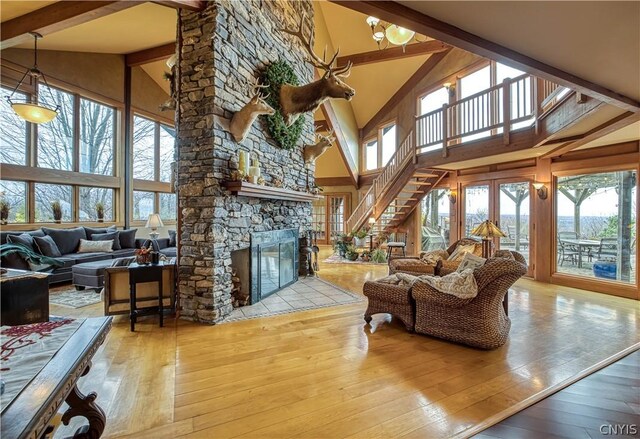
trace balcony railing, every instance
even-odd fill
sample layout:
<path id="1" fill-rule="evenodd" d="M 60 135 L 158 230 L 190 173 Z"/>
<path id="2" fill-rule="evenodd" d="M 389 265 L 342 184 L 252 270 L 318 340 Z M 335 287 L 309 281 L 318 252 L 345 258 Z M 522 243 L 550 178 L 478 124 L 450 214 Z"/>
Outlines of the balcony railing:
<path id="1" fill-rule="evenodd" d="M 529 119 L 533 116 L 535 99 L 533 93 L 532 81 L 536 78 L 525 74 L 513 79 L 507 78 L 502 83 L 457 101 L 451 104 L 445 104 L 441 108 L 417 117 L 416 122 L 416 147 L 425 153 L 424 148 L 431 150 L 440 148 L 452 141 L 456 141 L 465 137 L 488 132 L 497 133 L 501 127 L 506 133 L 516 124 Z M 505 118 L 505 113 L 510 116 Z"/>

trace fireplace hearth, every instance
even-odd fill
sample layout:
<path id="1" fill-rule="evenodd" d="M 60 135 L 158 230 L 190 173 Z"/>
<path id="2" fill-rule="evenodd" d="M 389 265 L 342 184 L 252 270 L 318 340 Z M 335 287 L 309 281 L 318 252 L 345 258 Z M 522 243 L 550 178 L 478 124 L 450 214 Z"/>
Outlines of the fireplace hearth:
<path id="1" fill-rule="evenodd" d="M 250 233 L 250 248 L 235 251 L 231 253 L 232 265 L 236 271 L 236 275 L 242 286 L 242 293 L 249 295 L 249 304 L 254 304 L 298 280 L 299 229 L 290 229 L 256 232 Z"/>

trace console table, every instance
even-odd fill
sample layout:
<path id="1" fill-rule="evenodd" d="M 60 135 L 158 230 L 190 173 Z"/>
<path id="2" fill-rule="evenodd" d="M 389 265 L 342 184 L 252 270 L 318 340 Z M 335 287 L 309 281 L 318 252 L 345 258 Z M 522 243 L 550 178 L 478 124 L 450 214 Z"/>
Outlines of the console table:
<path id="1" fill-rule="evenodd" d="M 95 402 L 97 396 L 94 391 L 85 396 L 78 389 L 76 384 L 79 378 L 89 373 L 92 358 L 99 347 L 104 341 L 111 327 L 112 317 L 80 319 L 52 319 L 48 322 L 20 326 L 2 327 L 2 378 L 7 384 L 3 398 L 0 436 L 4 439 L 27 438 L 40 439 L 50 428 L 50 422 L 64 401 L 70 406 L 61 417 L 66 426 L 73 417 L 81 416 L 89 420 L 88 424 L 78 429 L 73 437 L 99 438 L 104 430 L 106 419 L 104 412 Z"/>

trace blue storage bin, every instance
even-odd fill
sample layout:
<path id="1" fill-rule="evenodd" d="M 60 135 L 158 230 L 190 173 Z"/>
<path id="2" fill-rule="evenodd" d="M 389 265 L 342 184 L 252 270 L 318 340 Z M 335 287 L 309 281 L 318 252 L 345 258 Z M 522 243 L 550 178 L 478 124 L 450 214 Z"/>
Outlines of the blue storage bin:
<path id="1" fill-rule="evenodd" d="M 593 265 L 593 271 L 595 276 L 601 278 L 611 279 L 615 280 L 616 278 L 617 266 L 616 262 L 608 261 L 596 261 Z"/>

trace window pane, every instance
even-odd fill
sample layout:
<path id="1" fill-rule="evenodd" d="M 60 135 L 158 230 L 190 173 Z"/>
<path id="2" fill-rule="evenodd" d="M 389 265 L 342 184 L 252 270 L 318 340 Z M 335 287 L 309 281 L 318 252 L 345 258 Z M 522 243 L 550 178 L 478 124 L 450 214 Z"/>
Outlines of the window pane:
<path id="1" fill-rule="evenodd" d="M 154 180 L 155 146 L 154 138 L 155 126 L 155 122 L 138 116 L 134 116 L 133 139 L 133 179 Z"/>
<path id="2" fill-rule="evenodd" d="M 71 186 L 48 184 L 35 183 L 35 222 L 53 222 L 54 220 L 51 204 L 55 201 L 59 201 L 62 208 L 62 221 L 67 222 L 72 221 L 72 190 Z"/>
<path id="3" fill-rule="evenodd" d="M 482 222 L 488 219 L 489 209 L 489 185 L 480 185 L 478 186 L 474 186 L 466 187 L 464 192 L 465 204 L 465 227 L 464 236 L 472 236 L 471 231 Z"/>
<path id="4" fill-rule="evenodd" d="M 175 132 L 173 128 L 160 124 L 160 181 L 166 182 L 170 182 L 171 178 L 171 164 L 174 160 L 175 156 Z"/>
<path id="5" fill-rule="evenodd" d="M 159 193 L 160 203 L 160 212 L 161 219 L 166 220 L 176 220 L 177 215 L 176 206 L 176 195 L 172 193 Z"/>
<path id="6" fill-rule="evenodd" d="M 373 140 L 365 144 L 365 162 L 367 171 L 374 170 L 378 168 L 377 159 L 377 140 Z"/>
<path id="7" fill-rule="evenodd" d="M 66 170 L 73 170 L 73 141 L 74 99 L 73 95 L 58 89 L 39 84 L 39 101 L 49 106 L 53 107 L 60 105 L 58 116 L 50 122 L 38 125 L 37 154 L 38 167 Z"/>
<path id="8" fill-rule="evenodd" d="M 146 221 L 150 214 L 154 213 L 155 209 L 154 202 L 154 193 L 150 192 L 134 191 L 133 194 L 133 219 L 136 220 Z"/>
<path id="9" fill-rule="evenodd" d="M 0 99 L 0 161 L 3 163 L 26 165 L 27 139 L 27 122 L 18 117 L 5 99 Z M 27 95 L 23 93 L 17 92 L 11 97 L 17 102 L 25 102 L 27 99 Z M 11 95 L 11 90 L 2 87 L 2 97 Z"/>
<path id="10" fill-rule="evenodd" d="M 395 124 L 386 127 L 382 129 L 382 166 L 384 167 L 388 162 L 394 154 L 396 150 L 396 125 Z"/>
<path id="11" fill-rule="evenodd" d="M 423 115 L 432 111 L 439 109 L 441 109 L 444 104 L 449 102 L 449 95 L 447 90 L 443 86 L 441 88 L 429 94 L 424 96 L 420 101 L 420 106 L 421 110 L 420 115 Z"/>
<path id="12" fill-rule="evenodd" d="M 86 99 L 80 99 L 80 122 L 80 164 L 79 168 L 80 172 L 91 173 L 105 175 L 113 175 L 114 129 L 114 118 L 115 110 L 111 108 Z"/>
<path id="13" fill-rule="evenodd" d="M 525 72 L 519 70 L 505 65 L 500 63 L 496 63 L 496 84 L 502 83 L 507 77 L 513 79 L 524 74 Z"/>
<path id="14" fill-rule="evenodd" d="M 439 249 L 445 249 L 449 246 L 450 224 L 450 203 L 446 189 L 435 189 L 428 194 L 422 201 L 422 251 L 429 251 Z"/>
<path id="15" fill-rule="evenodd" d="M 23 223 L 27 222 L 26 208 L 27 204 L 26 200 L 27 184 L 24 182 L 2 180 L 0 183 L 0 195 L 9 205 L 8 223 Z"/>
<path id="16" fill-rule="evenodd" d="M 557 255 L 557 272 L 608 280 L 615 280 L 627 283 L 636 283 L 636 212 L 637 198 L 636 187 L 637 175 L 635 171 L 616 172 L 558 177 L 556 198 Z"/>
<path id="17" fill-rule="evenodd" d="M 460 79 L 460 89 L 459 91 L 461 100 L 462 99 L 487 89 L 491 87 L 490 76 L 490 65 L 483 68 Z"/>
<path id="18" fill-rule="evenodd" d="M 499 189 L 500 193 L 499 197 L 499 227 L 508 236 L 500 238 L 500 249 L 516 250 L 523 255 L 528 265 L 530 258 L 529 251 L 530 249 L 529 238 L 530 223 L 529 219 L 530 209 L 530 195 L 529 182 L 516 182 L 512 183 L 500 184 Z"/>
<path id="19" fill-rule="evenodd" d="M 111 221 L 114 219 L 113 214 L 113 201 L 114 193 L 113 189 L 93 187 L 80 187 L 79 192 L 80 201 L 79 221 L 97 221 L 98 217 L 96 207 L 98 203 L 102 203 L 104 210 L 104 214 L 103 219 L 106 221 Z"/>
<path id="20" fill-rule="evenodd" d="M 464 77 L 459 81 L 460 87 L 460 99 L 476 94 L 491 87 L 490 65 L 469 75 Z M 460 107 L 461 111 L 465 111 L 459 117 L 461 128 L 463 133 L 473 131 L 481 127 L 479 120 L 489 120 L 491 108 L 489 105 L 488 111 L 483 107 L 484 114 L 480 115 L 475 114 L 473 109 L 475 105 L 468 104 Z M 467 136 L 462 137 L 462 142 L 466 142 L 489 136 L 491 131 L 486 131 Z"/>

